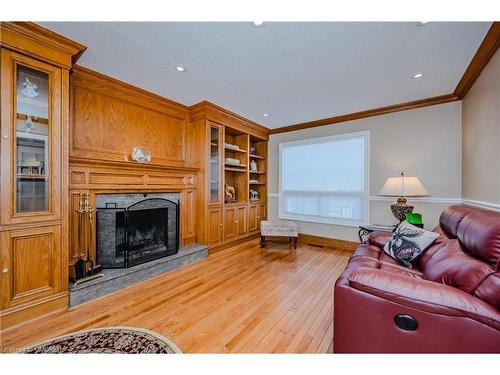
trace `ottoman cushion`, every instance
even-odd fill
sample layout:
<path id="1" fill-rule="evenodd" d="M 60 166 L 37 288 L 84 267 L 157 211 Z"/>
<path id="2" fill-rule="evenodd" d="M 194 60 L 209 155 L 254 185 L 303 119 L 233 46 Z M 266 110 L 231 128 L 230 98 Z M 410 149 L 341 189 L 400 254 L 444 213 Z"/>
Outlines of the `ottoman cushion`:
<path id="1" fill-rule="evenodd" d="M 294 237 L 298 237 L 298 227 L 295 223 L 288 221 L 273 222 L 269 221 L 261 221 L 261 236 L 275 236 Z"/>

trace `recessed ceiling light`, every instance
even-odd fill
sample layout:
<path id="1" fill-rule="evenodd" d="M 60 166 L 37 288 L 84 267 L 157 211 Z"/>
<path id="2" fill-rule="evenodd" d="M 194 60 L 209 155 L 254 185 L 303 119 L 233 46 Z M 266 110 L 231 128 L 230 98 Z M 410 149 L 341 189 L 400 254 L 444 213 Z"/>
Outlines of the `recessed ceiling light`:
<path id="1" fill-rule="evenodd" d="M 253 21 L 252 24 L 254 27 L 259 28 L 263 27 L 265 24 L 265 22 L 263 21 Z"/>
<path id="2" fill-rule="evenodd" d="M 424 75 L 424 73 L 417 73 L 413 75 L 412 78 L 417 79 L 422 78 Z"/>
<path id="3" fill-rule="evenodd" d="M 426 25 L 430 23 L 430 21 L 420 21 L 415 24 L 420 27 L 421 27 Z"/>
<path id="4" fill-rule="evenodd" d="M 187 69 L 183 66 L 176 66 L 176 67 L 175 69 L 179 72 L 185 72 L 186 70 Z"/>
<path id="5" fill-rule="evenodd" d="M 268 117 L 270 115 L 268 113 L 264 113 L 263 115 L 264 117 Z"/>

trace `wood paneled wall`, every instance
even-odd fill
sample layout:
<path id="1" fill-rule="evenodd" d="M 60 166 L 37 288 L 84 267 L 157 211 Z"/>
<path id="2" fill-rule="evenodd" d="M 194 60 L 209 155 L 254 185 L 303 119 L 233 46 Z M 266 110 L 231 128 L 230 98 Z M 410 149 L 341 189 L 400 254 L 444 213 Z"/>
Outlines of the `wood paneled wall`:
<path id="1" fill-rule="evenodd" d="M 133 148 L 139 146 L 146 147 L 152 154 L 152 165 L 177 167 L 192 166 L 194 162 L 189 154 L 189 109 L 182 105 L 81 67 L 75 67 L 71 81 L 72 125 L 70 157 L 134 163 L 130 156 Z"/>

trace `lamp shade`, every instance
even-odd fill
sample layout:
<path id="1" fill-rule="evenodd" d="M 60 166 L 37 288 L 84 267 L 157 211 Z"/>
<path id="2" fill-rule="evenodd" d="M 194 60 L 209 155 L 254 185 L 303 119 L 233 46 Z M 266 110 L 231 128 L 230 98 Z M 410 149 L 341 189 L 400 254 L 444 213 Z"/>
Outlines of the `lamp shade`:
<path id="1" fill-rule="evenodd" d="M 417 177 L 407 177 L 402 174 L 401 176 L 397 177 L 392 177 L 388 178 L 379 193 L 379 195 L 386 196 L 396 196 L 400 197 L 411 196 L 424 196 L 429 195 L 428 191 L 423 185 Z"/>

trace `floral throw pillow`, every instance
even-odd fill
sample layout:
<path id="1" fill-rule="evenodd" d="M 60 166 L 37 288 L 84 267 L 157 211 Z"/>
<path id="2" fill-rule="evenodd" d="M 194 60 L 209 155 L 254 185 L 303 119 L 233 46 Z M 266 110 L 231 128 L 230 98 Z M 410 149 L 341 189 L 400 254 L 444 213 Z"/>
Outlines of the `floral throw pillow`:
<path id="1" fill-rule="evenodd" d="M 390 241 L 385 244 L 384 248 L 384 252 L 398 261 L 405 266 L 411 268 L 414 262 L 439 236 L 439 234 L 429 231 L 423 229 L 410 224 L 406 221 L 403 221 L 396 229 Z"/>

